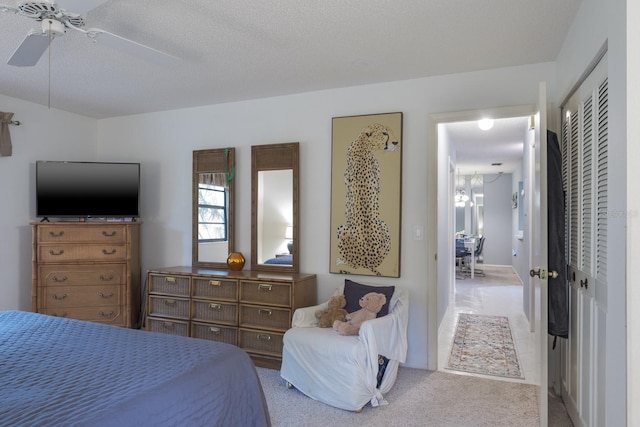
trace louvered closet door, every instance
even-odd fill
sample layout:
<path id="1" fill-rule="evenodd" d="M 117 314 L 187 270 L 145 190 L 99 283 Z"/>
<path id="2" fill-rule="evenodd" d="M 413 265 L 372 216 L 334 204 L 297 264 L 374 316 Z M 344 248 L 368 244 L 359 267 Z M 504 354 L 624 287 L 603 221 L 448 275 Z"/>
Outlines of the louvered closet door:
<path id="1" fill-rule="evenodd" d="M 564 401 L 575 425 L 594 426 L 604 425 L 604 387 L 606 328 L 607 308 L 606 304 L 607 284 L 606 277 L 608 162 L 608 105 L 606 55 L 564 107 L 562 130 L 563 176 L 566 199 L 566 226 L 568 273 L 570 288 L 570 328 L 569 339 L 561 343 L 562 361 L 561 373 Z"/>

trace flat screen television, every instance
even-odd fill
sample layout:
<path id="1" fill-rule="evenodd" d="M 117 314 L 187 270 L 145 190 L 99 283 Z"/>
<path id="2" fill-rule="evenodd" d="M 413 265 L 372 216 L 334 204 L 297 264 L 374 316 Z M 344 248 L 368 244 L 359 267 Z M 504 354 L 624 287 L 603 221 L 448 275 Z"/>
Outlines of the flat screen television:
<path id="1" fill-rule="evenodd" d="M 140 163 L 49 161 L 36 161 L 36 217 L 78 217 L 92 218 L 139 217 Z"/>

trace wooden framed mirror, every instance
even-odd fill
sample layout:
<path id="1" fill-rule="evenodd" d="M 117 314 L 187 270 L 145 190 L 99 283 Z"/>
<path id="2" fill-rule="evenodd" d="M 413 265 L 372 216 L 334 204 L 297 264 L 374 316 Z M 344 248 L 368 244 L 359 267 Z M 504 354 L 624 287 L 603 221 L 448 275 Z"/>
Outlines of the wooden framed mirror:
<path id="1" fill-rule="evenodd" d="M 197 150 L 193 151 L 192 204 L 192 265 L 197 266 L 204 266 L 216 268 L 227 268 L 227 257 L 234 249 L 235 149 L 231 148 Z"/>
<path id="2" fill-rule="evenodd" d="M 251 261 L 251 270 L 279 272 L 299 272 L 299 210 L 298 206 L 299 192 L 299 142 L 252 146 L 252 191 L 251 234 L 252 238 Z"/>

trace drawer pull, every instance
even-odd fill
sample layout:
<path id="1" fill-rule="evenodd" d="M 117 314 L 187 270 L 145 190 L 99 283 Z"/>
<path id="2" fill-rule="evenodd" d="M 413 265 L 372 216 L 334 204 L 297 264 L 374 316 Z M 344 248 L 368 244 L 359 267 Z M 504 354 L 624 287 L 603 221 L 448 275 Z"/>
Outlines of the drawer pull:
<path id="1" fill-rule="evenodd" d="M 162 325 L 164 328 L 169 329 L 174 329 L 175 325 L 174 323 L 170 322 L 163 322 Z"/>
<path id="2" fill-rule="evenodd" d="M 217 280 L 210 280 L 209 283 L 212 286 L 221 286 L 221 282 Z"/>
<path id="3" fill-rule="evenodd" d="M 53 256 L 59 256 L 63 254 L 64 254 L 64 250 L 60 250 L 59 252 L 55 252 L 54 250 L 49 250 L 49 254 Z"/>
<path id="4" fill-rule="evenodd" d="M 99 280 L 102 281 L 112 281 L 114 277 L 115 276 L 111 275 L 107 277 L 106 277 L 102 275 L 100 275 Z"/>
<path id="5" fill-rule="evenodd" d="M 66 299 L 67 295 L 66 293 L 59 296 L 57 294 L 53 294 L 51 295 L 52 299 L 57 300 L 62 300 Z"/>
<path id="6" fill-rule="evenodd" d="M 106 298 L 111 298 L 115 295 L 112 292 L 107 295 L 106 295 L 101 292 L 98 294 L 101 298 L 108 299 Z"/>
<path id="7" fill-rule="evenodd" d="M 109 232 L 103 231 L 102 234 L 103 236 L 108 237 L 113 237 L 117 235 L 117 232 L 115 231 Z"/>
<path id="8" fill-rule="evenodd" d="M 210 327 L 209 330 L 211 333 L 216 334 L 220 334 L 221 330 L 220 328 L 214 327 Z"/>
<path id="9" fill-rule="evenodd" d="M 262 315 L 270 316 L 272 315 L 272 311 L 268 309 L 259 309 L 259 314 Z"/>
<path id="10" fill-rule="evenodd" d="M 258 284 L 258 290 L 261 291 L 268 291 L 266 292 L 272 291 L 272 285 L 268 284 Z"/>
<path id="11" fill-rule="evenodd" d="M 217 310 L 221 310 L 221 304 L 216 303 L 212 303 L 208 306 L 212 309 Z"/>
<path id="12" fill-rule="evenodd" d="M 50 279 L 54 282 L 65 282 L 67 280 L 67 276 L 63 276 L 60 278 L 59 278 L 56 276 L 52 276 L 52 279 Z"/>
<path id="13" fill-rule="evenodd" d="M 177 278 L 173 277 L 168 276 L 170 277 L 165 277 L 165 282 L 171 283 L 175 283 Z"/>
<path id="14" fill-rule="evenodd" d="M 165 299 L 164 302 L 165 305 L 176 305 L 176 300 L 172 299 Z"/>
<path id="15" fill-rule="evenodd" d="M 66 312 L 64 312 L 61 314 L 60 315 L 55 312 L 51 313 L 52 316 L 57 317 L 67 317 L 68 313 Z"/>
<path id="16" fill-rule="evenodd" d="M 111 255 L 115 254 L 117 250 L 115 248 L 110 251 L 108 251 L 105 249 L 102 250 L 102 253 L 106 255 Z"/>
<path id="17" fill-rule="evenodd" d="M 258 340 L 269 341 L 271 340 L 271 336 L 267 334 L 257 334 L 257 338 Z"/>
<path id="18" fill-rule="evenodd" d="M 105 317 L 113 317 L 115 312 L 111 311 L 107 313 L 100 311 L 99 314 L 100 316 Z"/>
<path id="19" fill-rule="evenodd" d="M 64 231 L 60 231 L 59 233 L 53 232 L 55 231 L 50 231 L 49 234 L 51 237 L 62 237 L 60 236 L 64 235 Z"/>

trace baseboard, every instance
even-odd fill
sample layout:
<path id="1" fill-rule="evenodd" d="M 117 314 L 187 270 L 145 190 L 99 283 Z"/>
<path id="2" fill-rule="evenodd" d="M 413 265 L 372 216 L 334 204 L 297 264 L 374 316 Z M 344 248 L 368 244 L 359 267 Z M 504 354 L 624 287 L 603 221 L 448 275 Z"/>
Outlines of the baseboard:
<path id="1" fill-rule="evenodd" d="M 578 412 L 576 403 L 570 396 L 566 389 L 564 381 L 562 387 L 562 399 L 568 414 L 575 427 L 582 427 L 584 424 L 580 418 Z"/>

